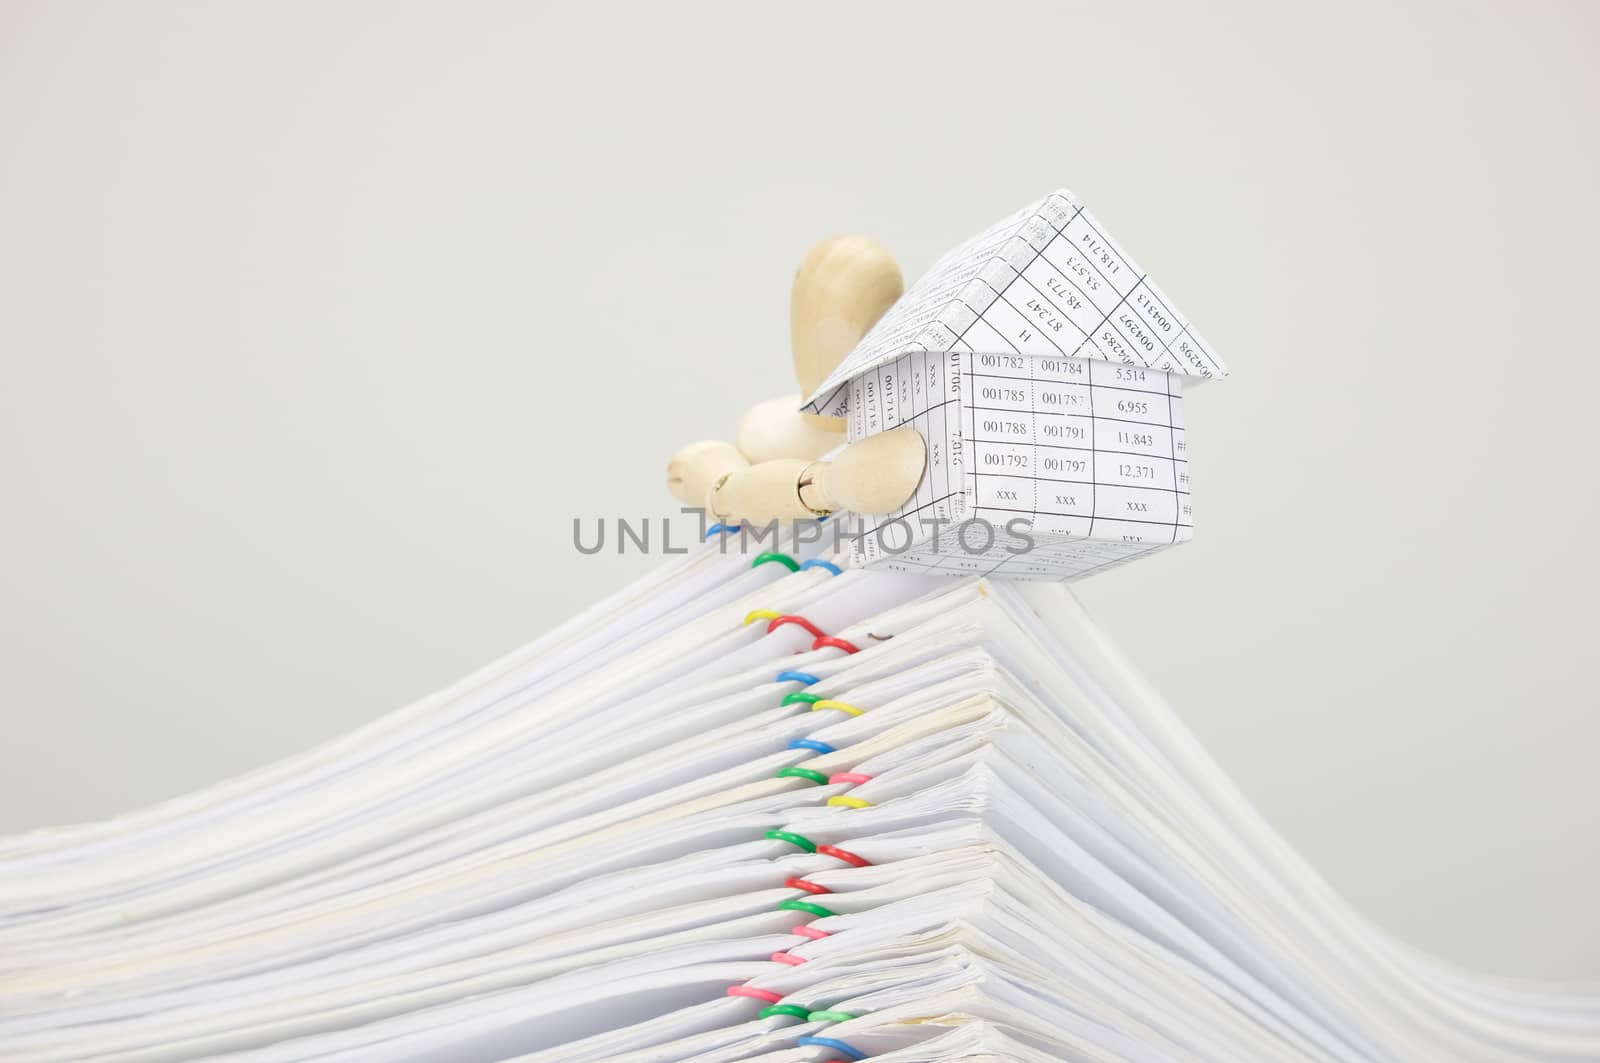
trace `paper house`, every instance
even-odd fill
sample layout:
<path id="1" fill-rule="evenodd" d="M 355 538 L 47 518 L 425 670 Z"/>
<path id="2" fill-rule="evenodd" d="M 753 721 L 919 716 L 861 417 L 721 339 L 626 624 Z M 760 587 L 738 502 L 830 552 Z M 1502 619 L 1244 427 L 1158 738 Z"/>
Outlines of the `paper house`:
<path id="1" fill-rule="evenodd" d="M 987 571 L 1001 578 L 1074 579 L 1190 539 L 1192 530 L 1182 384 L 1226 376 L 1228 371 L 1176 307 L 1069 192 L 1059 190 L 950 251 L 906 292 L 807 401 L 805 410 L 846 418 L 851 441 L 907 424 L 920 430 L 928 446 L 928 468 L 915 496 L 897 512 L 867 519 L 850 534 L 853 561 L 867 567 L 958 575 Z"/>

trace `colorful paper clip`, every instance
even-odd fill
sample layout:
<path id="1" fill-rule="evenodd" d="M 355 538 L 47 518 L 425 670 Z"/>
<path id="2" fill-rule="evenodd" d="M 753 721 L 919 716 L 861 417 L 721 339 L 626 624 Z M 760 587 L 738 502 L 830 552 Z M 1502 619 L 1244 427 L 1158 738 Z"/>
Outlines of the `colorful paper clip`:
<path id="1" fill-rule="evenodd" d="M 803 1046 L 815 1046 L 828 1048 L 843 1055 L 850 1063 L 866 1059 L 867 1055 L 844 1042 L 835 1039 L 811 1036 L 797 1038 L 796 1044 Z"/>
<path id="2" fill-rule="evenodd" d="M 793 558 L 786 554 L 775 552 L 764 552 L 759 554 L 752 560 L 751 567 L 756 568 L 766 563 L 773 562 L 781 564 L 791 572 L 799 571 L 800 565 Z"/>
<path id="3" fill-rule="evenodd" d="M 790 625 L 800 626 L 815 638 L 827 637 L 825 632 L 803 617 L 795 615 L 779 615 L 771 618 L 767 626 L 768 634 L 783 626 Z"/>

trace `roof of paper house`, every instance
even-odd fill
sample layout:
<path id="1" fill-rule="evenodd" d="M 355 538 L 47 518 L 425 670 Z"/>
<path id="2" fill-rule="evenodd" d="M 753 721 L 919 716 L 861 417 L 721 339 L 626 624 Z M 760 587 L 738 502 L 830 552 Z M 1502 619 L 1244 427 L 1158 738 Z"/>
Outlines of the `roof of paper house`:
<path id="1" fill-rule="evenodd" d="M 947 253 L 899 299 L 807 400 L 804 409 L 822 414 L 843 414 L 849 380 L 909 353 L 971 351 L 976 354 L 1051 358 L 1072 357 L 1135 365 L 1199 380 L 1226 377 L 1227 368 L 1174 305 L 1067 190 L 1058 191 L 1010 216 Z"/>

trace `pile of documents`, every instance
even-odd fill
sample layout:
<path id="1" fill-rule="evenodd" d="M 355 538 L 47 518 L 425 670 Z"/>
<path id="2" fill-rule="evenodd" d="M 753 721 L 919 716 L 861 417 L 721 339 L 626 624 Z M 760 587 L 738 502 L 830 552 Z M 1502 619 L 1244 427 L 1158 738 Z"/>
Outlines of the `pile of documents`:
<path id="1" fill-rule="evenodd" d="M 697 1061 L 1178 1060 L 1600 1060 L 1600 988 L 1515 983 L 1464 972 L 1391 940 L 1348 907 L 1264 823 L 1061 585 L 870 573 L 832 556 L 741 554 L 735 533 L 715 537 L 538 641 L 436 695 L 299 757 L 183 798 L 110 821 L 0 840 L 0 1059 Z"/>

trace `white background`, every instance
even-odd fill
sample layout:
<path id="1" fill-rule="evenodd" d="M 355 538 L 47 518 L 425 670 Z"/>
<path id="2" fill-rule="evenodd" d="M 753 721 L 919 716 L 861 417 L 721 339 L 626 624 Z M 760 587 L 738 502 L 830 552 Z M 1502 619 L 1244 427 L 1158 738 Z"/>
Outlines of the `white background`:
<path id="1" fill-rule="evenodd" d="M 533 636 L 656 562 L 636 555 L 583 558 L 572 549 L 572 518 L 672 513 L 661 470 L 681 442 L 728 434 L 745 405 L 790 390 L 786 306 L 791 270 L 810 243 L 844 229 L 888 243 L 913 276 L 949 246 L 1055 186 L 1070 186 L 1192 317 L 1235 371 L 1188 401 L 1197 541 L 1081 586 L 1081 595 L 1277 826 L 1368 914 L 1421 947 L 1503 974 L 1600 977 L 1596 649 L 1595 329 L 1600 8 L 1592 4 L 822 4 L 3 3 L 0 25 L 0 829 L 110 815 L 286 755 L 414 698 Z"/>

